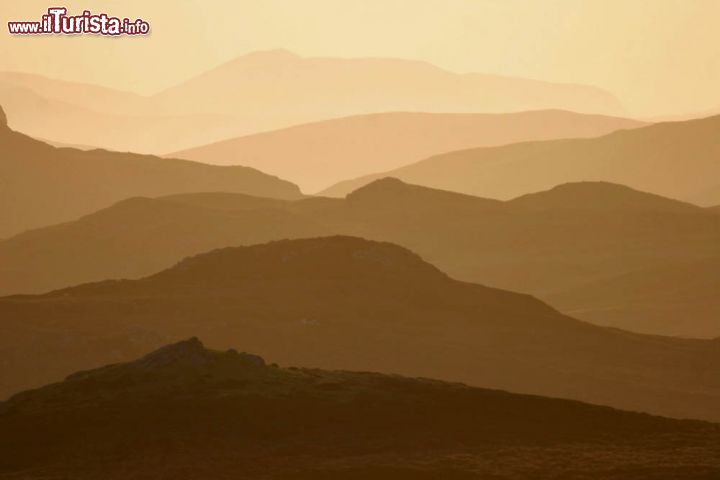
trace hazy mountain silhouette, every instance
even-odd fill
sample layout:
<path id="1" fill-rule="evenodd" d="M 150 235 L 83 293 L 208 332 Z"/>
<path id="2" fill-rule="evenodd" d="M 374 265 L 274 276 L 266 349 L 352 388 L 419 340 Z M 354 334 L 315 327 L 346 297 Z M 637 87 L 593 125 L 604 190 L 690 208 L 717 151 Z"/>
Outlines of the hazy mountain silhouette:
<path id="1" fill-rule="evenodd" d="M 232 137 L 292 126 L 296 124 L 360 114 L 394 111 L 459 112 L 502 112 L 549 109 L 559 109 L 598 114 L 623 114 L 617 99 L 606 91 L 593 87 L 478 74 L 455 74 L 423 62 L 380 58 L 304 58 L 283 50 L 275 50 L 248 54 L 156 94 L 145 96 L 82 83 L 62 81 L 24 73 L 0 72 L 0 102 L 10 114 L 13 128 L 33 136 L 67 144 L 91 145 L 114 150 L 157 154 L 182 150 Z"/>
<path id="2" fill-rule="evenodd" d="M 139 278 L 165 269 L 184 257 L 227 246 L 244 245 L 279 239 L 344 234 L 389 241 L 411 248 L 455 278 L 537 295 L 581 318 L 643 332 L 675 335 L 713 337 L 720 336 L 716 313 L 720 298 L 707 294 L 718 287 L 712 269 L 706 268 L 720 257 L 720 217 L 707 209 L 610 184 L 587 182 L 559 186 L 551 190 L 503 202 L 405 184 L 398 180 L 384 179 L 362 188 L 345 199 L 311 198 L 293 202 L 220 193 L 186 194 L 153 199 L 133 198 L 69 223 L 28 232 L 0 242 L 0 294 L 38 293 L 81 283 L 114 278 Z M 641 303 L 625 291 L 603 287 L 591 294 L 582 292 L 588 284 L 610 282 L 631 274 L 647 299 Z M 672 284 L 672 265 L 681 265 L 688 276 L 697 267 L 697 274 L 678 297 L 667 293 Z M 672 316 L 692 300 L 693 316 L 673 321 Z M 666 287 L 653 276 L 656 270 L 665 272 Z"/>
<path id="3" fill-rule="evenodd" d="M 577 182 L 558 185 L 549 190 L 527 194 L 508 201 L 511 205 L 518 206 L 531 210 L 544 210 L 548 209 L 565 210 L 585 210 L 596 211 L 600 210 L 614 212 L 633 212 L 637 211 L 673 213 L 681 214 L 688 213 L 699 213 L 703 211 L 695 205 L 650 193 L 638 191 L 626 186 L 607 182 Z"/>
<path id="4" fill-rule="evenodd" d="M 321 193 L 330 196 L 342 196 L 382 176 L 397 177 L 407 182 L 492 198 L 506 199 L 535 191 L 547 189 L 562 183 L 582 181 L 605 181 L 619 183 L 642 190 L 703 205 L 712 205 L 720 202 L 720 191 L 717 180 L 720 176 L 720 116 L 690 121 L 658 124 L 630 130 L 621 130 L 602 137 L 586 139 L 567 139 L 520 143 L 506 146 L 463 150 L 435 156 L 389 172 L 343 182 Z"/>
<path id="5" fill-rule="evenodd" d="M 229 115 L 206 114 L 202 111 L 185 114 L 177 114 L 155 108 L 150 98 L 96 86 L 48 79 L 33 75 L 4 73 L 0 72 L 0 104 L 8 111 L 13 129 L 34 137 L 66 145 L 87 145 L 120 151 L 130 151 L 142 153 L 163 153 L 217 140 L 238 133 L 235 119 Z"/>
<path id="6" fill-rule="evenodd" d="M 587 113 L 622 114 L 622 107 L 614 96 L 598 88 L 571 84 L 562 84 L 476 73 L 456 74 L 424 62 L 387 58 L 353 58 L 301 57 L 283 49 L 250 53 L 157 94 L 154 98 L 160 105 L 174 108 L 181 112 L 200 111 L 232 114 L 248 120 L 251 131 L 273 129 L 316 120 L 357 114 L 390 111 L 453 112 L 504 112 L 549 109 L 555 108 Z"/>
<path id="7" fill-rule="evenodd" d="M 1 328 L 0 359 L 6 372 L 1 379 L 3 395 L 60 378 L 75 370 L 130 359 L 141 352 L 195 332 L 215 347 L 224 348 L 242 341 L 247 349 L 285 364 L 328 368 L 359 369 L 431 377 L 521 392 L 569 398 L 675 416 L 720 420 L 720 354 L 716 341 L 675 339 L 642 335 L 594 326 L 566 317 L 532 297 L 453 280 L 409 251 L 394 245 L 347 237 L 326 237 L 223 249 L 186 259 L 174 267 L 142 280 L 97 282 L 40 296 L 7 297 L 0 299 Z"/>
<path id="8" fill-rule="evenodd" d="M 556 295 L 547 295 L 547 300 L 567 314 L 597 323 L 648 332 L 664 332 L 694 336 L 720 336 L 720 303 L 718 292 L 720 285 L 720 256 L 679 262 L 670 260 L 665 264 L 632 271 L 578 286 Z"/>
<path id="9" fill-rule="evenodd" d="M 195 194 L 190 196 L 197 204 L 185 203 L 182 196 L 158 199 L 136 198 L 125 200 L 99 212 L 84 217 L 77 221 L 33 231 L 0 242 L 0 294 L 40 292 L 76 284 L 113 278 L 138 278 L 167 268 L 187 256 L 226 246 L 259 243 L 274 239 L 314 236 L 327 230 L 311 218 L 284 211 L 283 202 L 246 196 L 239 194 Z M 238 206 L 236 210 L 220 205 L 202 205 L 202 198 L 232 198 Z"/>
<path id="10" fill-rule="evenodd" d="M 404 166 L 436 154 L 466 148 L 507 144 L 522 141 L 577 137 L 594 137 L 624 128 L 635 128 L 646 124 L 634 120 L 553 110 L 502 114 L 407 113 L 403 112 L 362 115 L 323 121 L 232 139 L 171 154 L 173 157 L 224 165 L 236 164 L 253 167 L 296 183 L 306 192 L 314 192 L 345 179 Z"/>
<path id="11" fill-rule="evenodd" d="M 586 478 L 590 470 L 596 478 L 633 479 L 708 479 L 720 473 L 720 427 L 709 423 L 674 420 L 562 400 L 506 393 L 431 380 L 377 374 L 268 366 L 261 357 L 230 350 L 224 352 L 208 350 L 195 337 L 160 349 L 134 361 L 76 373 L 60 383 L 16 395 L 0 406 L 0 475 L 20 474 L 25 478 L 182 478 L 389 479 Z"/>
<path id="12" fill-rule="evenodd" d="M 161 195 L 200 190 L 241 192 L 270 197 L 297 198 L 301 196 L 297 186 L 247 167 L 221 167 L 180 160 L 96 150 L 90 151 L 54 147 L 10 130 L 4 112 L 0 126 L 0 145 L 3 155 L 0 165 L 0 237 L 12 235 L 24 230 L 74 219 L 128 197 L 140 195 Z"/>
<path id="13" fill-rule="evenodd" d="M 720 107 L 716 107 L 714 108 L 704 109 L 701 111 L 697 111 L 686 113 L 659 115 L 650 118 L 648 121 L 655 122 L 680 121 L 690 120 L 708 117 L 718 115 L 720 115 Z"/>
<path id="14" fill-rule="evenodd" d="M 56 101 L 93 110 L 122 115 L 145 115 L 152 112 L 146 105 L 146 97 L 141 95 L 92 84 L 67 81 L 45 77 L 37 74 L 14 72 L 0 72 L 0 85 L 7 87 L 15 87 L 31 92 L 49 101 Z"/>

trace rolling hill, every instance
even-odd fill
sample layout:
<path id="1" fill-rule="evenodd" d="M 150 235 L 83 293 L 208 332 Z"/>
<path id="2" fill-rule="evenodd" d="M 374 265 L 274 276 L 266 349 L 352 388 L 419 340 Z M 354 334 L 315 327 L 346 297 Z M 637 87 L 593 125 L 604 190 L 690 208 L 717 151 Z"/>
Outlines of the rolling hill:
<path id="1" fill-rule="evenodd" d="M 646 124 L 634 120 L 553 110 L 504 114 L 416 113 L 401 112 L 360 115 L 295 126 L 280 130 L 245 136 L 174 153 L 169 156 L 212 164 L 249 166 L 296 183 L 306 192 L 316 192 L 345 179 L 404 166 L 436 154 L 467 148 L 508 144 L 523 141 L 598 136 L 620 129 L 635 128 Z"/>
<path id="2" fill-rule="evenodd" d="M 7 125 L 7 119 L 3 111 L 0 115 L 0 149 L 3 153 L 0 164 L 0 237 L 10 236 L 29 229 L 71 220 L 129 197 L 141 195 L 163 195 L 194 191 L 231 191 L 271 197 L 298 198 L 302 195 L 295 185 L 247 167 L 221 167 L 180 160 L 96 150 L 84 151 L 68 148 L 56 148 L 11 130 Z"/>
<path id="3" fill-rule="evenodd" d="M 325 190 L 320 194 L 331 196 L 342 196 L 380 177 L 395 177 L 411 183 L 491 198 L 506 199 L 549 188 L 562 183 L 584 181 L 603 181 L 617 183 L 668 197 L 705 205 L 720 203 L 720 191 L 717 187 L 720 174 L 720 115 L 703 119 L 657 124 L 635 129 L 618 131 L 598 138 L 549 140 L 541 142 L 524 142 L 506 146 L 470 149 L 438 155 L 392 171 L 343 182 Z"/>
<path id="4" fill-rule="evenodd" d="M 227 246 L 247 245 L 280 239 L 344 234 L 397 243 L 417 252 L 455 278 L 535 295 L 582 319 L 646 333 L 700 337 L 720 337 L 716 314 L 720 301 L 712 292 L 717 290 L 718 279 L 711 266 L 720 258 L 720 217 L 707 209 L 611 184 L 587 182 L 566 185 L 503 202 L 405 184 L 398 180 L 382 179 L 342 199 L 314 198 L 292 201 L 219 193 L 187 194 L 155 198 L 136 198 L 123 201 L 73 222 L 31 231 L 0 242 L 0 294 L 40 293 L 77 284 L 108 279 L 141 278 L 169 267 L 184 257 Z M 613 285 L 616 279 L 631 279 L 641 298 Z M 680 310 L 693 303 L 692 315 L 675 318 Z M 663 271 L 664 285 L 654 273 Z"/>
<path id="5" fill-rule="evenodd" d="M 356 372 L 290 368 L 267 365 L 261 357 L 235 351 L 211 351 L 194 338 L 169 345 L 133 361 L 71 374 L 65 381 L 16 395 L 0 406 L 0 476 L 8 478 L 141 479 L 169 478 L 380 479 L 547 479 L 551 478 L 586 479 L 589 471 L 597 478 L 624 480 L 708 479 L 720 474 L 720 426 L 701 422 L 675 420 L 556 399 L 519 395 L 432 380 Z"/>
<path id="6" fill-rule="evenodd" d="M 567 317 L 532 297 L 454 280 L 405 248 L 351 237 L 324 237 L 222 249 L 186 259 L 174 267 L 144 279 L 91 283 L 38 296 L 15 296 L 0 298 L 0 361 L 4 371 L 0 386 L 2 396 L 59 379 L 74 371 L 131 359 L 150 349 L 198 333 L 214 348 L 227 348 L 242 341 L 246 348 L 283 364 L 336 369 L 367 370 L 456 381 L 484 387 L 572 399 L 671 416 L 720 420 L 720 351 L 716 340 L 690 340 L 641 335 L 592 325 Z"/>

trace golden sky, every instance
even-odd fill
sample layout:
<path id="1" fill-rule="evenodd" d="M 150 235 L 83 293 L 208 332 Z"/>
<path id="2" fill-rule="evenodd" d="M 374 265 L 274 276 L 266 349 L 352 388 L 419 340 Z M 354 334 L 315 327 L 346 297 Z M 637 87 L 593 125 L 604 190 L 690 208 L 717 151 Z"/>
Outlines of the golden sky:
<path id="1" fill-rule="evenodd" d="M 645 116 L 703 111 L 720 108 L 720 0 L 151 0 L 67 0 L 60 2 L 45 0 L 0 0 L 0 18 L 4 31 L 0 36 L 0 69 L 38 73 L 53 77 L 94 83 L 151 94 L 247 52 L 282 47 L 304 56 L 377 56 L 424 60 L 453 71 L 491 73 L 554 81 L 594 85 L 609 90 L 620 98 L 630 115 Z M 81 13 L 83 9 L 129 18 L 141 17 L 151 23 L 153 33 L 148 37 L 16 37 L 8 34 L 5 25 L 8 20 L 34 20 L 57 3 L 68 7 L 71 13 Z"/>

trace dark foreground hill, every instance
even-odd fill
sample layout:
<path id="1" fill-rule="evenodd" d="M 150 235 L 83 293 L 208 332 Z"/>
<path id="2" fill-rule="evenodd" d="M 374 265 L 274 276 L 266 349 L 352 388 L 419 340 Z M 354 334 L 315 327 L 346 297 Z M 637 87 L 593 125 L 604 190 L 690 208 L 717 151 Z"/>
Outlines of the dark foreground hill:
<path id="1" fill-rule="evenodd" d="M 409 251 L 398 246 L 349 237 L 326 237 L 223 249 L 186 259 L 173 268 L 140 280 L 92 283 L 39 296 L 7 297 L 0 299 L 0 364 L 3 368 L 0 387 L 3 396 L 59 379 L 76 370 L 130 359 L 147 350 L 198 333 L 213 347 L 225 348 L 242 343 L 248 349 L 284 364 L 337 369 L 367 370 L 458 381 L 478 386 L 573 399 L 672 416 L 720 420 L 720 352 L 717 341 L 676 339 L 642 335 L 590 325 L 563 315 L 532 297 L 454 280 Z"/>
<path id="2" fill-rule="evenodd" d="M 430 380 L 368 373 L 287 368 L 266 365 L 261 357 L 230 350 L 223 352 L 208 350 L 195 338 L 164 347 L 132 362 L 75 373 L 62 382 L 17 395 L 0 406 L 0 478 L 146 479 L 169 478 L 191 479 L 224 478 L 271 479 L 560 479 L 712 479 L 720 475 L 720 427 L 714 424 L 668 419 L 563 400 L 519 395 Z"/>
<path id="3" fill-rule="evenodd" d="M 100 150 L 85 151 L 72 148 L 56 148 L 7 128 L 7 120 L 0 108 L 0 238 L 16 234 L 25 230 L 68 221 L 134 196 L 154 196 L 196 191 L 219 191 L 236 192 L 276 198 L 299 198 L 301 194 L 297 186 L 251 168 L 212 166 L 195 162 Z"/>
<path id="4" fill-rule="evenodd" d="M 169 267 L 184 257 L 227 246 L 245 245 L 279 239 L 344 234 L 397 243 L 413 250 L 455 278 L 536 295 L 575 317 L 640 332 L 697 337 L 720 337 L 720 297 L 714 294 L 720 281 L 717 271 L 710 268 L 720 260 L 720 216 L 700 207 L 608 183 L 588 182 L 562 185 L 550 190 L 503 202 L 405 184 L 395 179 L 382 179 L 355 192 L 344 199 L 311 198 L 293 202 L 231 194 L 187 194 L 153 199 L 133 198 L 70 223 L 28 232 L 0 243 L 0 294 L 38 293 L 81 283 L 116 278 L 139 278 Z"/>

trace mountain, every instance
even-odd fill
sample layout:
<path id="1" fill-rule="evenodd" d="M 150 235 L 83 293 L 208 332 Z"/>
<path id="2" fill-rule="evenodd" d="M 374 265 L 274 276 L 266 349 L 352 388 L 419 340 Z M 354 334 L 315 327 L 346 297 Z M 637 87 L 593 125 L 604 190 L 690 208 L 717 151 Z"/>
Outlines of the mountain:
<path id="1" fill-rule="evenodd" d="M 217 140 L 238 133 L 234 118 L 227 115 L 207 114 L 202 111 L 179 114 L 153 107 L 151 98 L 96 86 L 49 79 L 34 75 L 0 72 L 0 103 L 10 116 L 13 129 L 40 139 L 48 139 L 50 143 L 69 145 L 89 145 L 117 151 L 128 151 L 144 153 L 163 153 Z"/>
<path id="2" fill-rule="evenodd" d="M 145 115 L 149 113 L 145 105 L 145 96 L 87 83 L 72 82 L 49 78 L 41 75 L 17 72 L 5 72 L 0 72 L 0 83 L 6 90 L 14 86 L 18 91 L 22 90 L 34 93 L 38 98 L 42 98 L 48 101 L 55 101 L 89 109 L 121 115 Z"/>
<path id="3" fill-rule="evenodd" d="M 231 114 L 248 120 L 251 131 L 269 130 L 311 121 L 367 113 L 402 111 L 474 113 L 559 109 L 588 113 L 622 115 L 622 107 L 614 96 L 598 88 L 571 84 L 562 84 L 476 73 L 456 74 L 424 62 L 387 58 L 353 58 L 301 57 L 285 50 L 272 50 L 251 53 L 238 58 L 157 94 L 153 98 L 163 107 L 173 108 L 179 112 L 202 110 L 211 113 Z"/>
<path id="4" fill-rule="evenodd" d="M 694 213 L 702 213 L 701 209 L 692 204 L 675 200 L 651 193 L 641 192 L 623 185 L 604 182 L 576 182 L 558 185 L 549 190 L 527 194 L 508 201 L 512 205 L 535 211 L 551 209 L 556 210 L 574 210 L 607 211 L 622 213 L 627 212 L 653 212 L 683 214 Z"/>
<path id="5" fill-rule="evenodd" d="M 239 136 L 350 115 L 398 111 L 456 113 L 501 112 L 552 109 L 622 116 L 622 107 L 614 96 L 599 88 L 479 74 L 455 74 L 423 62 L 375 58 L 304 58 L 281 49 L 248 54 L 153 95 L 141 95 L 88 84 L 63 81 L 25 73 L 0 72 L 0 102 L 11 115 L 13 128 L 31 136 L 69 145 L 91 145 L 112 150 L 156 154 L 164 154 Z"/>
<path id="6" fill-rule="evenodd" d="M 585 320 L 647 333 L 701 337 L 720 337 L 716 314 L 720 301 L 713 293 L 718 283 L 710 266 L 720 257 L 720 217 L 707 209 L 612 184 L 591 181 L 564 185 L 504 202 L 406 184 L 398 180 L 385 179 L 366 186 L 343 199 L 308 198 L 297 201 L 257 198 L 239 194 L 211 193 L 174 195 L 160 198 L 137 198 L 126 200 L 72 222 L 31 231 L 0 242 L 0 295 L 45 292 L 81 283 L 116 278 L 140 278 L 169 267 L 186 256 L 228 246 L 247 245 L 281 239 L 342 234 L 395 242 L 415 251 L 455 278 L 535 295 Z M 680 297 L 667 294 L 673 284 L 672 265 L 682 265 L 684 277 L 697 268 L 693 283 L 688 283 Z M 642 303 L 621 289 L 608 287 L 617 279 L 630 275 L 635 279 L 635 288 L 645 292 Z M 672 319 L 679 308 L 686 308 L 693 301 L 693 317 L 678 321 Z M 653 272 L 665 272 L 666 286 L 661 285 Z M 594 283 L 609 285 L 594 290 Z"/>
<path id="7" fill-rule="evenodd" d="M 0 461 L 0 476 L 30 478 L 149 478 L 408 479 L 555 478 L 584 479 L 591 470 L 596 478 L 631 480 L 708 479 L 720 474 L 720 428 L 714 424 L 669 419 L 562 400 L 513 394 L 424 379 L 356 372 L 290 368 L 267 365 L 261 357 L 232 350 L 222 352 L 207 349 L 196 337 L 163 347 L 137 360 L 72 374 L 62 382 L 17 395 L 0 405 L 0 448 L 5 454 Z"/>
<path id="8" fill-rule="evenodd" d="M 325 190 L 322 194 L 330 196 L 342 196 L 379 177 L 395 177 L 411 183 L 486 197 L 504 199 L 550 188 L 561 183 L 584 181 L 604 181 L 618 183 L 664 196 L 706 205 L 717 204 L 720 200 L 720 191 L 717 187 L 720 174 L 720 116 L 690 121 L 657 124 L 630 130 L 620 130 L 598 138 L 549 140 L 541 142 L 527 142 L 504 146 L 464 150 L 438 155 L 392 171 L 344 182 Z"/>
<path id="9" fill-rule="evenodd" d="M 577 137 L 594 137 L 620 129 L 639 127 L 646 124 L 632 120 L 596 115 L 584 115 L 563 111 L 553 110 L 504 114 L 416 113 L 401 112 L 360 115 L 305 124 L 274 131 L 240 137 L 171 154 L 174 157 L 214 164 L 228 165 L 237 164 L 253 167 L 296 183 L 306 192 L 314 192 L 345 179 L 404 166 L 439 153 L 474 147 L 508 144 L 522 141 Z"/>
<path id="10" fill-rule="evenodd" d="M 0 242 L 0 294 L 47 291 L 70 285 L 113 278 L 137 278 L 165 269 L 187 256 L 231 245 L 246 245 L 265 242 L 272 239 L 305 237 L 332 232 L 310 217 L 287 212 L 282 200 L 260 199 L 240 194 L 208 194 L 159 198 L 134 198 L 122 201 L 106 209 L 83 217 L 76 221 L 28 232 Z M 237 208 L 210 203 L 214 198 L 218 203 L 224 197 L 237 204 Z"/>
<path id="11" fill-rule="evenodd" d="M 0 145 L 3 155 L 0 165 L 0 237 L 16 234 L 24 230 L 71 220 L 131 196 L 146 195 L 151 196 L 194 191 L 232 191 L 272 197 L 299 198 L 301 193 L 295 185 L 247 167 L 221 167 L 180 160 L 96 150 L 88 151 L 66 148 L 56 148 L 13 131 L 8 126 L 4 112 L 0 118 Z"/>
<path id="12" fill-rule="evenodd" d="M 673 261 L 660 265 L 626 272 L 577 286 L 561 293 L 547 296 L 546 300 L 569 315 L 596 323 L 647 332 L 659 331 L 692 336 L 717 336 L 720 331 L 720 302 L 718 298 L 718 287 L 720 283 L 720 256 L 697 260 Z"/>
<path id="13" fill-rule="evenodd" d="M 676 339 L 642 335 L 590 325 L 563 315 L 529 296 L 454 280 L 406 249 L 387 243 L 379 243 L 351 237 L 324 237 L 222 249 L 190 258 L 169 269 L 144 279 L 93 283 L 38 296 L 20 296 L 0 298 L 0 361 L 5 369 L 0 390 L 5 395 L 56 380 L 76 370 L 130 359 L 145 351 L 196 332 L 216 348 L 227 348 L 241 340 L 251 351 L 285 364 L 336 369 L 366 370 L 443 379 L 492 388 L 566 398 L 672 416 L 720 420 L 720 353 L 716 341 Z"/>

